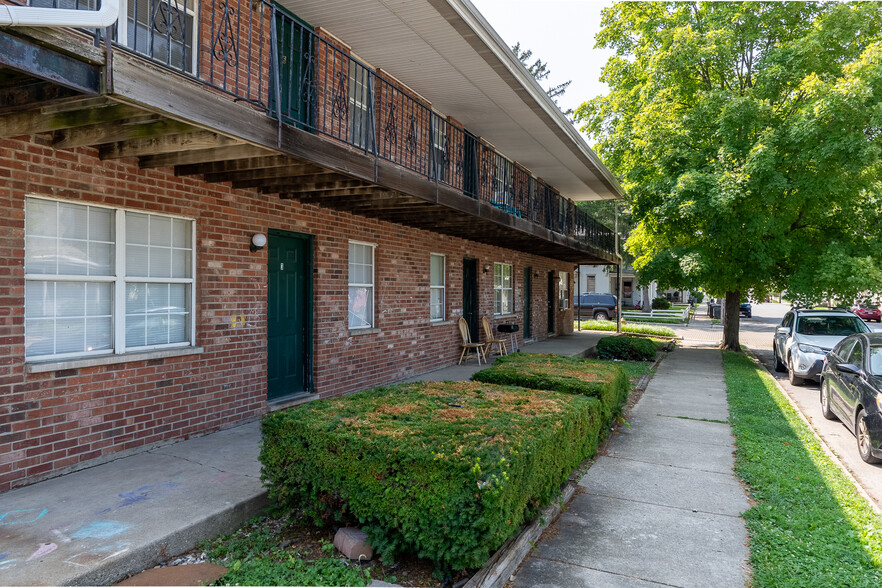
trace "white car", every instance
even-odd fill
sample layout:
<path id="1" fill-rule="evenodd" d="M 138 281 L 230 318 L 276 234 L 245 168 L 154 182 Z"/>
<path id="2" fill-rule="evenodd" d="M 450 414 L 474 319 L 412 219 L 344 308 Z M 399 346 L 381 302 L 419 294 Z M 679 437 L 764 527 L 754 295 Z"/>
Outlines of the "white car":
<path id="1" fill-rule="evenodd" d="M 856 333 L 866 333 L 870 330 L 859 317 L 849 311 L 839 310 L 820 311 L 795 309 L 786 313 L 774 336 L 773 347 L 775 358 L 775 369 L 782 372 L 787 370 L 790 383 L 794 385 L 802 385 L 807 378 L 819 382 L 825 358 L 828 352 L 846 336 Z"/>

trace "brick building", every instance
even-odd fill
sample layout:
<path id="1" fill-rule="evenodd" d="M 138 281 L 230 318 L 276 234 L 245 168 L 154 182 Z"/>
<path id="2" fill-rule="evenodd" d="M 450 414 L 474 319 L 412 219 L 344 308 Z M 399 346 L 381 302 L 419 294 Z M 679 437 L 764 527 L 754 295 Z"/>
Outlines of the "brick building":
<path id="1" fill-rule="evenodd" d="M 346 394 L 456 362 L 460 353 L 456 319 L 465 315 L 477 337 L 479 317 L 520 325 L 520 336 L 535 339 L 572 331 L 572 272 L 577 263 L 616 264 L 613 233 L 576 209 L 573 200 L 621 197 L 618 184 L 491 28 L 466 0 L 354 1 L 121 0 L 119 27 L 92 30 L 61 27 L 0 27 L 0 269 L 0 332 L 0 491 L 103 461 L 124 452 L 229 427 L 272 410 L 322 397 Z M 93 0 L 32 0 L 32 6 L 94 8 Z"/>

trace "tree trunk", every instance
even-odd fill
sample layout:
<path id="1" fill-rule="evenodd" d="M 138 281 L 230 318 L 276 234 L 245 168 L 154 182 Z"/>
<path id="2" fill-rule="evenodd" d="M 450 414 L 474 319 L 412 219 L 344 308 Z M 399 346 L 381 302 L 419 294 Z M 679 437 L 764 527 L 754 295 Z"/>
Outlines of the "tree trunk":
<path id="1" fill-rule="evenodd" d="M 723 338 L 722 349 L 733 351 L 741 351 L 739 340 L 740 315 L 739 311 L 741 295 L 739 290 L 726 292 L 722 315 L 723 327 Z"/>

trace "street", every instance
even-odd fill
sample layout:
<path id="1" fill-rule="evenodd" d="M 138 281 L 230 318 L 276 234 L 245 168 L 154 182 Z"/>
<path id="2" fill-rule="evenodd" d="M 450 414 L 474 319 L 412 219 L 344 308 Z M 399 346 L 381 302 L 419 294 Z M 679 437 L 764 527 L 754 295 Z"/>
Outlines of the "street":
<path id="1" fill-rule="evenodd" d="M 810 381 L 802 386 L 792 386 L 787 379 L 787 374 L 775 372 L 772 344 L 775 329 L 789 308 L 788 304 L 766 303 L 753 303 L 752 318 L 741 318 L 740 341 L 742 345 L 750 348 L 773 376 L 817 432 L 873 500 L 877 508 L 882 509 L 882 466 L 868 464 L 862 461 L 858 453 L 855 437 L 840 421 L 829 421 L 821 415 L 818 384 Z M 708 317 L 697 315 L 697 319 L 688 327 L 676 330 L 684 339 L 684 344 L 719 344 L 722 337 L 722 326 L 711 326 Z M 874 331 L 882 330 L 878 323 L 869 323 L 870 329 Z"/>

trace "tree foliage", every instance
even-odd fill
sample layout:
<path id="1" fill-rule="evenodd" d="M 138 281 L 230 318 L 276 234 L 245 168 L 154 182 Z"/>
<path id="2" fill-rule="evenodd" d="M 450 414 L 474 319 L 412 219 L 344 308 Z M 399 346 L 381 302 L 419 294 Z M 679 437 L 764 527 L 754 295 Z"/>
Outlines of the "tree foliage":
<path id="1" fill-rule="evenodd" d="M 882 123 L 882 5 L 874 3 L 758 2 L 622 3 L 605 9 L 597 46 L 615 50 L 601 76 L 612 91 L 581 105 L 576 112 L 607 165 L 620 176 L 630 197 L 635 224 L 626 246 L 635 256 L 635 268 L 665 286 L 705 289 L 737 300 L 748 291 L 759 297 L 769 290 L 786 290 L 797 299 L 818 300 L 832 295 L 847 299 L 882 287 L 879 178 Z M 724 347 L 737 348 L 738 310 L 725 324 Z"/>
<path id="2" fill-rule="evenodd" d="M 519 42 L 510 48 L 520 62 L 524 65 L 528 72 L 539 82 L 545 81 L 549 76 L 551 72 L 547 67 L 547 63 L 538 58 L 533 63 L 529 63 L 533 54 L 532 50 L 522 49 Z M 551 87 L 546 90 L 547 95 L 557 104 L 557 98 L 563 95 L 573 80 L 569 80 L 560 84 Z M 573 115 L 574 111 L 569 109 L 563 113 L 569 117 Z"/>

